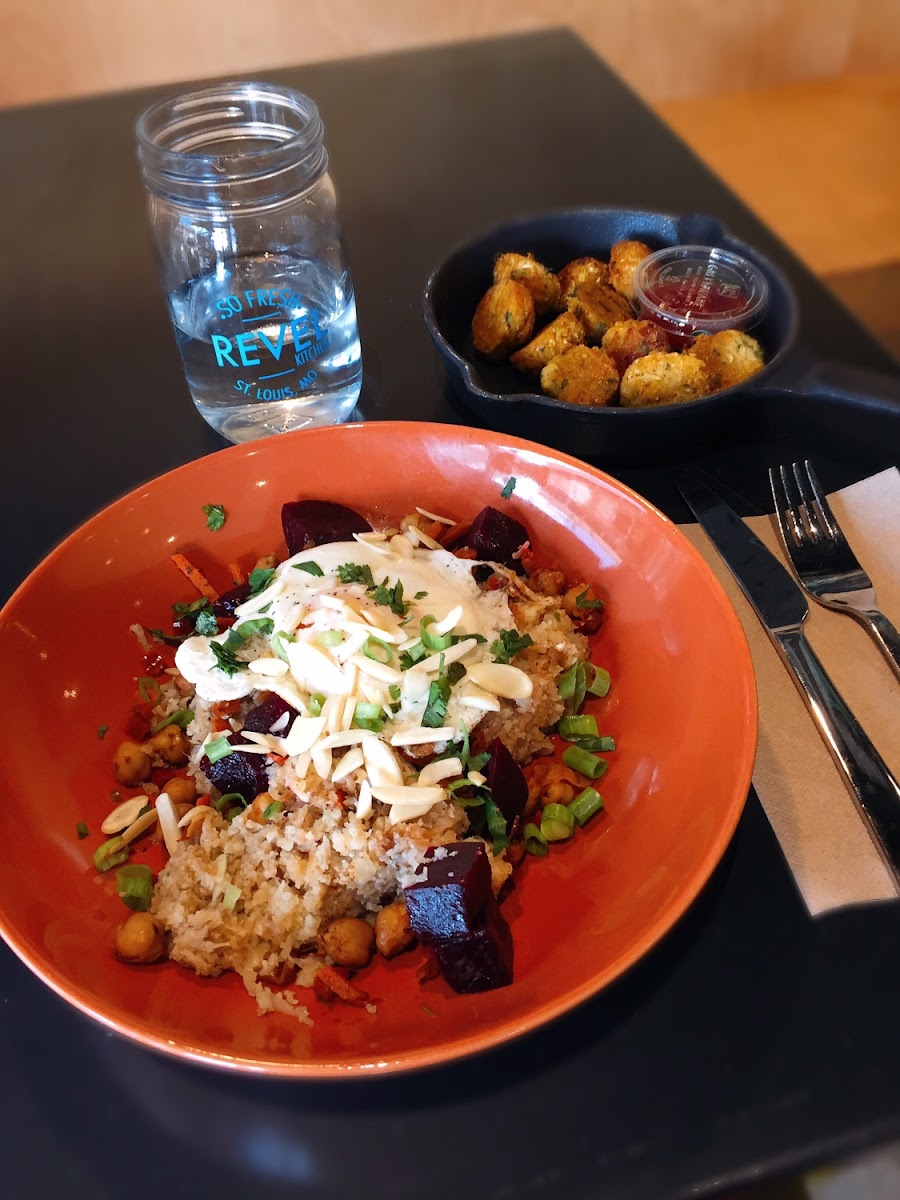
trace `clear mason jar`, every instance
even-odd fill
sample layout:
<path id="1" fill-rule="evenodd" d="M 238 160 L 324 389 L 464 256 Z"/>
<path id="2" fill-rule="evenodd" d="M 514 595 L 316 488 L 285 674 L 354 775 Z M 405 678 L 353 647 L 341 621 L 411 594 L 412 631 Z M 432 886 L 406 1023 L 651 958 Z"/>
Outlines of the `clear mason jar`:
<path id="1" fill-rule="evenodd" d="M 137 123 L 138 150 L 165 292 L 191 395 L 199 412 L 212 427 L 235 443 L 299 428 L 337 423 L 348 418 L 360 393 L 362 370 L 354 293 L 346 262 L 319 112 L 311 98 L 291 89 L 247 81 L 213 86 L 154 104 Z"/>

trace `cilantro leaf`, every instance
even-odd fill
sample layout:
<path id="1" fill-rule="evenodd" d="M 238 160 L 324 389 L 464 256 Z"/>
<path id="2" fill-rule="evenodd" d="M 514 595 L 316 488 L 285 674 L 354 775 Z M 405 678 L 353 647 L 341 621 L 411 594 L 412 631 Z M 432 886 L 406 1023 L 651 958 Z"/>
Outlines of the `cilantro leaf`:
<path id="1" fill-rule="evenodd" d="M 511 476 L 507 481 L 507 482 L 501 490 L 500 494 L 502 498 L 506 499 L 510 498 L 515 488 L 517 481 L 516 476 Z"/>
<path id="2" fill-rule="evenodd" d="M 200 611 L 197 615 L 194 628 L 196 633 L 203 636 L 215 636 L 219 632 L 217 619 L 212 609 L 208 608 Z"/>
<path id="3" fill-rule="evenodd" d="M 520 635 L 517 630 L 502 630 L 498 639 L 491 645 L 490 650 L 496 663 L 508 664 L 513 657 L 521 651 L 533 645 L 533 641 L 529 634 Z"/>
<path id="4" fill-rule="evenodd" d="M 217 504 L 208 504 L 202 506 L 202 511 L 207 515 L 207 526 L 209 530 L 215 532 L 221 530 L 225 524 L 226 516 L 224 506 Z"/>
<path id="5" fill-rule="evenodd" d="M 460 681 L 467 673 L 464 665 L 457 661 L 450 664 L 447 670 L 447 679 L 451 686 Z"/>
<path id="6" fill-rule="evenodd" d="M 375 586 L 370 565 L 365 564 L 347 563 L 338 566 L 338 574 L 340 582 L 346 584 L 358 583 L 370 588 Z"/>
<path id="7" fill-rule="evenodd" d="M 315 561 L 307 561 L 300 563 L 294 564 L 293 569 L 303 571 L 315 577 L 323 577 L 324 573 L 321 567 Z"/>
<path id="8" fill-rule="evenodd" d="M 428 728 L 440 728 L 444 723 L 446 718 L 451 686 L 447 676 L 442 674 L 430 684 L 427 702 L 422 721 L 422 725 Z"/>
<path id="9" fill-rule="evenodd" d="M 255 596 L 267 588 L 271 582 L 275 574 L 275 568 L 255 568 L 250 573 L 248 581 L 250 585 L 250 597 Z"/>
<path id="10" fill-rule="evenodd" d="M 235 655 L 234 650 L 223 644 L 216 642 L 210 642 L 210 648 L 216 660 L 216 666 L 225 674 L 230 677 L 239 671 L 248 669 L 248 663 L 238 660 Z"/>
<path id="11" fill-rule="evenodd" d="M 177 602 L 173 603 L 172 608 L 176 617 L 192 616 L 209 607 L 209 602 L 206 598 L 202 596 L 190 602 Z"/>
<path id="12" fill-rule="evenodd" d="M 97 738 L 101 740 L 104 738 L 109 729 L 109 725 L 101 725 L 97 731 Z"/>
<path id="13" fill-rule="evenodd" d="M 399 579 L 393 588 L 388 587 L 388 580 L 386 576 L 382 583 L 373 587 L 373 597 L 376 603 L 387 607 L 396 614 L 402 616 L 406 615 L 410 606 L 409 602 L 403 600 L 403 584 Z"/>

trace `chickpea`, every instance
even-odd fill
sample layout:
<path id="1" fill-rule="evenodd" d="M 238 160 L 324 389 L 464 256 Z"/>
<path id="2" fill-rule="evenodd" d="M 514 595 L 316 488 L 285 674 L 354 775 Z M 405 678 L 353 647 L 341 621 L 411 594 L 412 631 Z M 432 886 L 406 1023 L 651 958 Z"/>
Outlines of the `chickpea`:
<path id="1" fill-rule="evenodd" d="M 575 797 L 576 790 L 572 783 L 564 779 L 559 779 L 553 781 L 542 790 L 541 797 L 542 808 L 552 804 L 569 805 Z"/>
<path id="2" fill-rule="evenodd" d="M 123 961 L 136 964 L 152 963 L 166 955 L 166 942 L 164 930 L 158 920 L 146 912 L 134 912 L 115 931 L 115 955 Z"/>
<path id="3" fill-rule="evenodd" d="M 562 598 L 562 607 L 579 631 L 588 634 L 597 632 L 603 621 L 603 608 L 586 607 L 578 604 L 578 597 L 587 591 L 587 599 L 594 599 L 593 594 L 587 584 L 581 583 L 569 589 Z"/>
<path id="4" fill-rule="evenodd" d="M 560 571 L 545 569 L 538 569 L 528 577 L 528 586 L 536 593 L 547 596 L 560 596 L 566 591 L 566 579 L 564 573 Z"/>
<path id="5" fill-rule="evenodd" d="M 113 759 L 113 768 L 117 781 L 121 784 L 128 787 L 134 787 L 149 779 L 152 771 L 152 757 L 143 747 L 134 742 L 124 741 L 118 746 Z"/>
<path id="6" fill-rule="evenodd" d="M 167 793 L 175 806 L 186 804 L 192 807 L 198 793 L 195 782 L 189 778 L 173 778 L 166 783 L 163 790 Z"/>
<path id="7" fill-rule="evenodd" d="M 415 937 L 411 929 L 406 905 L 404 899 L 398 899 L 378 912 L 375 918 L 375 938 L 377 950 L 384 958 L 392 958 L 413 944 Z"/>
<path id="8" fill-rule="evenodd" d="M 351 967 L 362 967 L 368 964 L 373 952 L 375 941 L 375 932 L 369 923 L 359 918 L 343 917 L 333 921 L 321 932 L 319 940 L 319 950 L 337 965 Z"/>
<path id="9" fill-rule="evenodd" d="M 274 568 L 278 565 L 278 559 L 276 555 L 272 554 L 260 556 L 255 564 L 254 570 L 268 570 Z"/>
<path id="10" fill-rule="evenodd" d="M 187 761 L 190 750 L 190 743 L 185 733 L 176 725 L 168 725 L 150 738 L 143 746 L 146 750 L 162 759 L 166 763 L 173 766 L 181 766 Z"/>
<path id="11" fill-rule="evenodd" d="M 273 804 L 273 798 L 269 792 L 263 792 L 256 796 L 245 812 L 245 820 L 260 824 L 265 823 L 264 812 L 272 802 Z"/>

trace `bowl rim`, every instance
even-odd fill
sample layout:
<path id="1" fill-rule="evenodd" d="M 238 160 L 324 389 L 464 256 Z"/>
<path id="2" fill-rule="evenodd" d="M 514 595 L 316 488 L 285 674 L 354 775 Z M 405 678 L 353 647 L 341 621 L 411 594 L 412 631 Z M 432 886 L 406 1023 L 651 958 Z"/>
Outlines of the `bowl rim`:
<path id="1" fill-rule="evenodd" d="M 733 773 L 735 782 L 716 836 L 671 905 L 655 917 L 622 958 L 570 988 L 532 1005 L 520 1016 L 503 1020 L 499 1036 L 492 1025 L 474 1028 L 469 1034 L 435 1046 L 425 1045 L 374 1062 L 294 1061 L 275 1062 L 216 1052 L 185 1041 L 178 1044 L 143 1020 L 97 1007 L 59 970 L 43 961 L 19 936 L 0 894 L 0 935 L 20 960 L 57 995 L 88 1017 L 130 1041 L 171 1058 L 258 1077 L 321 1080 L 378 1077 L 446 1064 L 490 1049 L 535 1030 L 580 1006 L 632 969 L 676 926 L 709 881 L 732 839 L 749 793 L 758 735 L 758 708 L 755 675 L 747 639 L 736 611 L 707 561 L 675 523 L 637 492 L 604 471 L 562 451 L 515 436 L 464 425 L 410 421 L 353 422 L 288 433 L 272 439 L 276 445 L 296 440 L 298 448 L 321 438 L 366 437 L 365 431 L 375 427 L 422 436 L 442 437 L 471 435 L 533 454 L 538 453 L 584 472 L 596 483 L 620 493 L 662 524 L 723 601 L 721 609 L 740 661 L 736 677 L 742 688 L 741 706 L 747 735 Z M 222 463 L 263 453 L 266 440 L 223 448 L 160 473 L 110 502 L 72 530 L 39 561 L 0 608 L 0 630 L 8 623 L 32 584 L 86 534 L 92 532 L 113 513 L 142 498 L 147 489 L 211 461 Z"/>
<path id="2" fill-rule="evenodd" d="M 434 293 L 437 282 L 451 262 L 477 245 L 506 231 L 547 219 L 564 220 L 628 213 L 632 215 L 676 222 L 685 219 L 685 215 L 645 209 L 622 209 L 592 206 L 578 206 L 529 212 L 484 228 L 478 233 L 455 243 L 428 275 L 423 291 L 423 309 L 425 324 L 438 350 L 453 366 L 468 391 L 486 402 L 510 406 L 529 404 L 558 413 L 577 414 L 579 420 L 616 420 L 623 422 L 638 420 L 670 420 L 674 412 L 696 412 L 707 411 L 761 383 L 782 360 L 796 341 L 799 325 L 799 306 L 794 288 L 783 272 L 751 245 L 734 236 L 728 226 L 711 214 L 689 214 L 693 218 L 710 221 L 718 226 L 720 236 L 728 240 L 727 250 L 745 255 L 754 266 L 772 274 L 788 300 L 789 319 L 778 348 L 759 373 L 749 381 L 682 404 L 624 408 L 619 406 L 589 407 L 568 404 L 539 392 L 498 393 L 482 387 L 475 378 L 475 365 L 456 350 L 445 337 L 435 312 Z"/>

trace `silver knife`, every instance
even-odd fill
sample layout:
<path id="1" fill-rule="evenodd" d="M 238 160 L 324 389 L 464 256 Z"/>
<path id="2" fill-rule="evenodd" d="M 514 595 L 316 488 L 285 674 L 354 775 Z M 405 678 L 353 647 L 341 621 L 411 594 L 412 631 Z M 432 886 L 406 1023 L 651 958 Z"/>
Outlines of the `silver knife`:
<path id="1" fill-rule="evenodd" d="M 900 785 L 846 704 L 803 634 L 802 626 L 808 615 L 807 598 L 780 562 L 713 490 L 693 479 L 683 477 L 677 482 L 681 494 L 749 600 L 784 662 L 870 830 L 896 885 L 900 888 Z"/>

